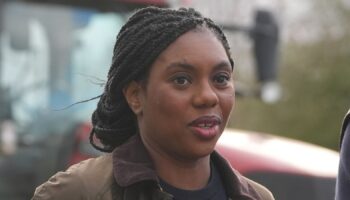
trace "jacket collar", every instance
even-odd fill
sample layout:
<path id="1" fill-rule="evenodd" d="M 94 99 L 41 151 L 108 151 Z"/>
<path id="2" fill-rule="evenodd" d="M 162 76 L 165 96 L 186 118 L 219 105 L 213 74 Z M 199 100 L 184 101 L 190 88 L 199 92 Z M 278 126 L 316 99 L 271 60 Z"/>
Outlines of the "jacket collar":
<path id="1" fill-rule="evenodd" d="M 122 187 L 127 187 L 133 184 L 144 181 L 153 181 L 158 184 L 158 178 L 151 158 L 142 142 L 141 137 L 137 134 L 131 137 L 126 143 L 116 148 L 113 152 L 113 173 L 117 184 Z M 222 180 L 223 180 L 226 191 L 231 198 L 239 198 L 260 200 L 261 198 L 245 178 L 232 168 L 228 162 L 215 151 L 211 155 L 211 160 L 217 168 L 220 173 Z"/>
<path id="2" fill-rule="evenodd" d="M 233 199 L 237 199 L 258 200 L 263 200 L 260 196 L 253 187 L 253 186 L 249 184 L 245 177 L 244 177 L 237 171 L 233 168 L 231 166 L 220 154 L 215 151 L 211 154 L 211 160 L 215 165 L 220 173 L 226 191 L 229 197 Z"/>
<path id="3" fill-rule="evenodd" d="M 150 180 L 158 181 L 157 175 L 154 166 L 150 157 L 147 151 L 140 138 L 139 133 L 130 138 L 127 142 L 120 146 L 116 148 L 113 152 L 113 171 L 114 177 L 118 185 L 125 187 L 129 186 L 133 184 L 141 181 Z"/>

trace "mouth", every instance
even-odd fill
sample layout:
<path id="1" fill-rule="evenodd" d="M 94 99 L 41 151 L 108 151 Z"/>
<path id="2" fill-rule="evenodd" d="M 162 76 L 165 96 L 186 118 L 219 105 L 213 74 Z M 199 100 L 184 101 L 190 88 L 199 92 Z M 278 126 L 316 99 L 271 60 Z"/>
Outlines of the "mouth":
<path id="1" fill-rule="evenodd" d="M 206 116 L 200 117 L 192 121 L 189 125 L 190 126 L 202 128 L 208 129 L 221 124 L 221 120 L 222 121 L 220 117 L 213 115 L 211 116 Z"/>
<path id="2" fill-rule="evenodd" d="M 206 116 L 200 117 L 194 120 L 190 123 L 189 122 L 189 127 L 192 129 L 195 134 L 196 135 L 202 139 L 211 139 L 215 137 L 220 134 L 220 130 L 219 126 L 222 122 L 221 118 L 215 115 L 211 115 L 213 116 Z"/>

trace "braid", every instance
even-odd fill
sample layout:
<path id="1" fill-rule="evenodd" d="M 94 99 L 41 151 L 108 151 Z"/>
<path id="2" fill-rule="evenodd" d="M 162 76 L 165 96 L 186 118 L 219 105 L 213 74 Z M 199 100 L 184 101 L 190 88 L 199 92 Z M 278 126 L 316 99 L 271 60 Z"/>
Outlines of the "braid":
<path id="1" fill-rule="evenodd" d="M 92 115 L 92 121 L 93 127 L 90 133 L 90 143 L 97 149 L 101 151 L 110 152 L 116 147 L 122 144 L 133 135 L 138 133 L 136 117 L 128 105 L 123 95 L 122 91 L 125 86 L 133 80 L 138 81 L 146 80 L 150 67 L 159 55 L 164 50 L 179 37 L 190 30 L 202 27 L 207 28 L 213 32 L 222 43 L 233 68 L 233 62 L 230 55 L 228 42 L 222 31 L 212 20 L 205 18 L 198 12 L 193 9 L 182 8 L 175 10 L 152 7 L 148 7 L 139 10 L 133 15 L 121 29 L 117 36 L 111 66 L 109 70 L 107 83 L 98 103 L 96 109 Z M 100 140 L 102 146 L 95 145 L 94 135 Z"/>

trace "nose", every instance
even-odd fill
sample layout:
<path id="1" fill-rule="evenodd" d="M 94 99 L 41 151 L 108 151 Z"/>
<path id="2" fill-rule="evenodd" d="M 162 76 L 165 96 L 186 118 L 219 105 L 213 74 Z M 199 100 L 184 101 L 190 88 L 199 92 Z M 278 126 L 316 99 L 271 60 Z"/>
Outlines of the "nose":
<path id="1" fill-rule="evenodd" d="M 205 83 L 199 84 L 195 89 L 193 97 L 193 105 L 198 108 L 214 107 L 214 106 L 218 104 L 219 98 L 218 100 L 218 95 L 214 88 L 210 85 L 211 84 L 207 82 Z"/>

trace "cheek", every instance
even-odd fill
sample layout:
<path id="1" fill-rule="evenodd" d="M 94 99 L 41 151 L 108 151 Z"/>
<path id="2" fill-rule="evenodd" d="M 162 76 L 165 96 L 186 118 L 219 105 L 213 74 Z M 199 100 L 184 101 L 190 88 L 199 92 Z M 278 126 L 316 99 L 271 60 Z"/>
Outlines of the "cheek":
<path id="1" fill-rule="evenodd" d="M 220 94 L 220 106 L 225 117 L 227 118 L 230 114 L 230 112 L 234 109 L 235 103 L 235 95 L 234 91 L 229 93 L 224 93 Z"/>
<path id="2" fill-rule="evenodd" d="M 229 115 L 233 109 L 235 104 L 234 98 L 233 100 L 232 98 L 230 99 L 225 100 L 222 104 L 222 109 L 225 114 L 225 115 Z"/>
<path id="3" fill-rule="evenodd" d="M 160 118 L 164 117 L 164 115 L 168 118 L 172 116 L 177 116 L 179 115 L 179 111 L 183 111 L 185 107 L 184 102 L 186 102 L 185 97 L 186 99 L 186 97 L 179 94 L 166 88 L 157 88 L 159 89 L 155 92 L 151 93 L 149 97 L 150 98 L 150 102 L 152 102 L 151 109 L 150 111 L 152 112 L 152 110 L 158 114 Z"/>

